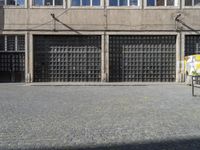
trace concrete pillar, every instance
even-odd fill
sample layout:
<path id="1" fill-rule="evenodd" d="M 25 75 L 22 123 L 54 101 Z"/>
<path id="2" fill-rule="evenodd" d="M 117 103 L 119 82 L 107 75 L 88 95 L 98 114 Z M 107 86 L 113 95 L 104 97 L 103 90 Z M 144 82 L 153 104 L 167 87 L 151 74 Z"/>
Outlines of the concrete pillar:
<path id="1" fill-rule="evenodd" d="M 28 83 L 29 81 L 29 36 L 28 31 L 25 35 L 25 82 Z"/>
<path id="2" fill-rule="evenodd" d="M 29 34 L 29 82 L 33 82 L 33 61 L 34 63 L 33 58 L 33 35 L 31 34 Z"/>
<path id="3" fill-rule="evenodd" d="M 179 32 L 177 36 L 176 51 L 176 82 L 184 82 L 184 34 L 183 36 L 182 32 Z"/>
<path id="4" fill-rule="evenodd" d="M 181 65 L 182 63 L 181 68 L 181 78 L 180 82 L 185 82 L 185 68 L 184 64 L 185 50 L 185 34 L 182 33 L 181 36 L 181 42 L 182 40 L 181 45 Z"/>
<path id="5" fill-rule="evenodd" d="M 181 49 L 181 45 L 180 47 L 181 43 L 180 38 L 180 33 L 178 33 L 176 39 L 176 82 L 180 82 L 180 68 L 181 66 L 180 63 L 181 65 L 180 61 Z"/>
<path id="6" fill-rule="evenodd" d="M 108 56 L 109 58 L 108 53 L 108 43 L 109 39 L 108 39 L 109 37 L 105 32 L 103 36 L 102 34 L 102 43 L 101 47 L 102 45 L 101 60 L 101 80 L 102 82 L 106 82 L 109 81 L 109 60 Z"/>
<path id="7" fill-rule="evenodd" d="M 105 46 L 104 48 L 105 42 L 105 35 L 101 35 L 101 82 L 105 82 Z"/>
<path id="8" fill-rule="evenodd" d="M 109 82 L 109 35 L 106 34 L 105 37 L 105 67 L 106 81 Z"/>

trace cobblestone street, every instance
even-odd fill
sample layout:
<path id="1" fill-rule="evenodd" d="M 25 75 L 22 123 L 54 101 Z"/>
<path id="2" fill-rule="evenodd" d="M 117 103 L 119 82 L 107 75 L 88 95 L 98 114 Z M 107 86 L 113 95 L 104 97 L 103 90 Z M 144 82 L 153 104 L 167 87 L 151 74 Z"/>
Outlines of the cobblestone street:
<path id="1" fill-rule="evenodd" d="M 159 149 L 194 150 L 200 150 L 200 89 L 195 89 L 197 97 L 192 97 L 191 92 L 191 87 L 186 85 L 173 83 L 174 84 L 155 84 L 149 85 L 147 84 L 131 86 L 29 86 L 22 84 L 0 84 L 0 150 L 12 149 L 16 150 L 21 149 L 85 149 L 135 149 L 139 150 L 144 149 Z"/>

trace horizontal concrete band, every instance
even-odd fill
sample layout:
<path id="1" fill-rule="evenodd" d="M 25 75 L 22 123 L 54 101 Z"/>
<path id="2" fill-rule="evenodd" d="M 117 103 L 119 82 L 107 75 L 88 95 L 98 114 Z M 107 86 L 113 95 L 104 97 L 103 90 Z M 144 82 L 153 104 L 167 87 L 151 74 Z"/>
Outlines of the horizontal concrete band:
<path id="1" fill-rule="evenodd" d="M 179 85 L 183 85 L 186 83 L 180 83 L 172 82 L 174 83 L 164 82 L 36 82 L 32 83 L 27 83 L 22 85 L 29 86 L 141 86 L 158 85 L 173 85 L 177 84 Z"/>

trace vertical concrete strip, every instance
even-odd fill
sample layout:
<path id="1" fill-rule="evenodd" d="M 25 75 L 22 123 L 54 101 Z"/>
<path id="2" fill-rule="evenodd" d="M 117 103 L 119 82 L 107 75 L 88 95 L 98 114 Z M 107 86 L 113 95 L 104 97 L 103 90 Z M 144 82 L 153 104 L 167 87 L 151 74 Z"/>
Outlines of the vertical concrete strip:
<path id="1" fill-rule="evenodd" d="M 178 33 L 176 39 L 176 82 L 180 82 L 181 77 L 180 76 L 181 68 L 180 70 L 181 66 L 180 64 L 181 50 L 181 35 L 182 34 Z"/>
<path id="2" fill-rule="evenodd" d="M 184 65 L 184 61 L 185 45 L 184 47 L 185 35 L 181 32 L 179 32 L 177 36 L 176 55 L 177 55 L 176 58 L 176 81 L 179 82 L 184 82 L 185 80 Z"/>
<path id="3" fill-rule="evenodd" d="M 104 35 L 102 35 L 102 42 L 101 46 L 102 44 L 102 48 L 101 57 L 102 55 L 101 62 L 101 81 L 104 82 L 108 82 L 109 80 L 109 76 L 108 78 L 109 74 L 109 59 L 108 52 L 109 54 L 108 50 L 109 52 L 108 47 L 108 37 L 109 37 L 105 31 Z"/>
<path id="4" fill-rule="evenodd" d="M 105 45 L 104 47 L 105 43 L 104 45 L 105 41 L 105 32 L 104 35 L 101 35 L 101 82 L 105 82 Z"/>
<path id="5" fill-rule="evenodd" d="M 105 67 L 106 81 L 109 82 L 109 36 L 107 33 L 105 37 L 106 38 L 105 41 L 104 45 L 105 43 Z"/>
<path id="6" fill-rule="evenodd" d="M 33 82 L 33 73 L 34 69 L 33 71 L 34 66 L 33 55 L 34 54 L 33 51 L 33 35 L 31 34 L 29 34 L 29 82 Z"/>
<path id="7" fill-rule="evenodd" d="M 25 81 L 26 83 L 30 82 L 29 73 L 29 33 L 28 31 L 25 35 Z"/>
<path id="8" fill-rule="evenodd" d="M 182 33 L 181 36 L 181 42 L 182 40 L 181 45 L 181 65 L 182 63 L 181 68 L 181 81 L 179 82 L 185 82 L 185 70 L 184 72 L 185 68 L 184 64 L 185 50 L 185 34 Z"/>

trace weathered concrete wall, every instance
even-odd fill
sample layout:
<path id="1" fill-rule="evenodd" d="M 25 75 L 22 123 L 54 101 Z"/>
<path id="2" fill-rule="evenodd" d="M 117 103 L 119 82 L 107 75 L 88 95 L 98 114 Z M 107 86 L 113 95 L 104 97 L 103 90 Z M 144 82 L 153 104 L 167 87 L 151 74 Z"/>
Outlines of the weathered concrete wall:
<path id="1" fill-rule="evenodd" d="M 200 9 L 127 9 L 110 8 L 105 11 L 103 8 L 94 9 L 84 8 L 77 9 L 49 8 L 38 9 L 38 8 L 21 9 L 13 8 L 7 8 L 3 9 L 0 9 L 0 29 L 4 29 L 4 34 L 19 34 L 23 32 L 26 36 L 26 82 L 33 82 L 33 34 L 76 34 L 77 29 L 82 34 L 95 34 L 102 35 L 102 63 L 102 81 L 108 80 L 109 70 L 108 56 L 109 46 L 108 48 L 109 43 L 108 36 L 111 34 L 159 34 L 172 34 L 177 36 L 176 45 L 176 82 L 184 81 L 184 69 L 183 65 L 184 55 L 184 38 L 185 34 L 197 34 L 200 29 Z M 51 13 L 54 13 L 57 19 L 56 25 L 52 18 Z M 179 14 L 182 14 L 179 18 L 180 22 L 175 21 L 175 17 Z M 55 28 L 58 32 L 53 32 Z M 107 32 L 104 32 L 106 28 Z"/>
<path id="2" fill-rule="evenodd" d="M 28 22 L 28 16 L 27 18 L 28 13 L 27 9 L 22 9 L 8 8 L 6 9 L 5 7 L 4 12 L 4 30 L 11 29 L 18 30 L 23 29 L 27 30 L 26 29 Z"/>
<path id="3" fill-rule="evenodd" d="M 59 30 L 95 30 L 104 30 L 106 22 L 106 17 L 104 9 L 57 9 L 50 9 L 46 8 L 42 9 L 28 9 L 4 9 L 4 17 L 5 19 L 4 24 L 5 30 L 23 30 L 54 30 L 54 23 L 52 18 L 50 14 L 54 13 L 57 18 L 60 22 L 56 22 L 56 29 Z M 150 30 L 163 31 L 168 31 L 170 30 L 175 31 L 177 28 L 175 20 L 176 15 L 180 13 L 182 14 L 181 19 L 187 26 L 179 24 L 178 27 L 187 30 L 195 29 L 196 30 L 200 30 L 199 24 L 200 20 L 200 11 L 197 9 L 189 9 L 184 10 L 174 9 L 137 9 L 133 10 L 129 9 L 107 9 L 107 30 L 127 30 L 146 31 Z M 63 15 L 62 13 L 65 11 Z M 61 16 L 58 15 L 62 14 Z"/>

